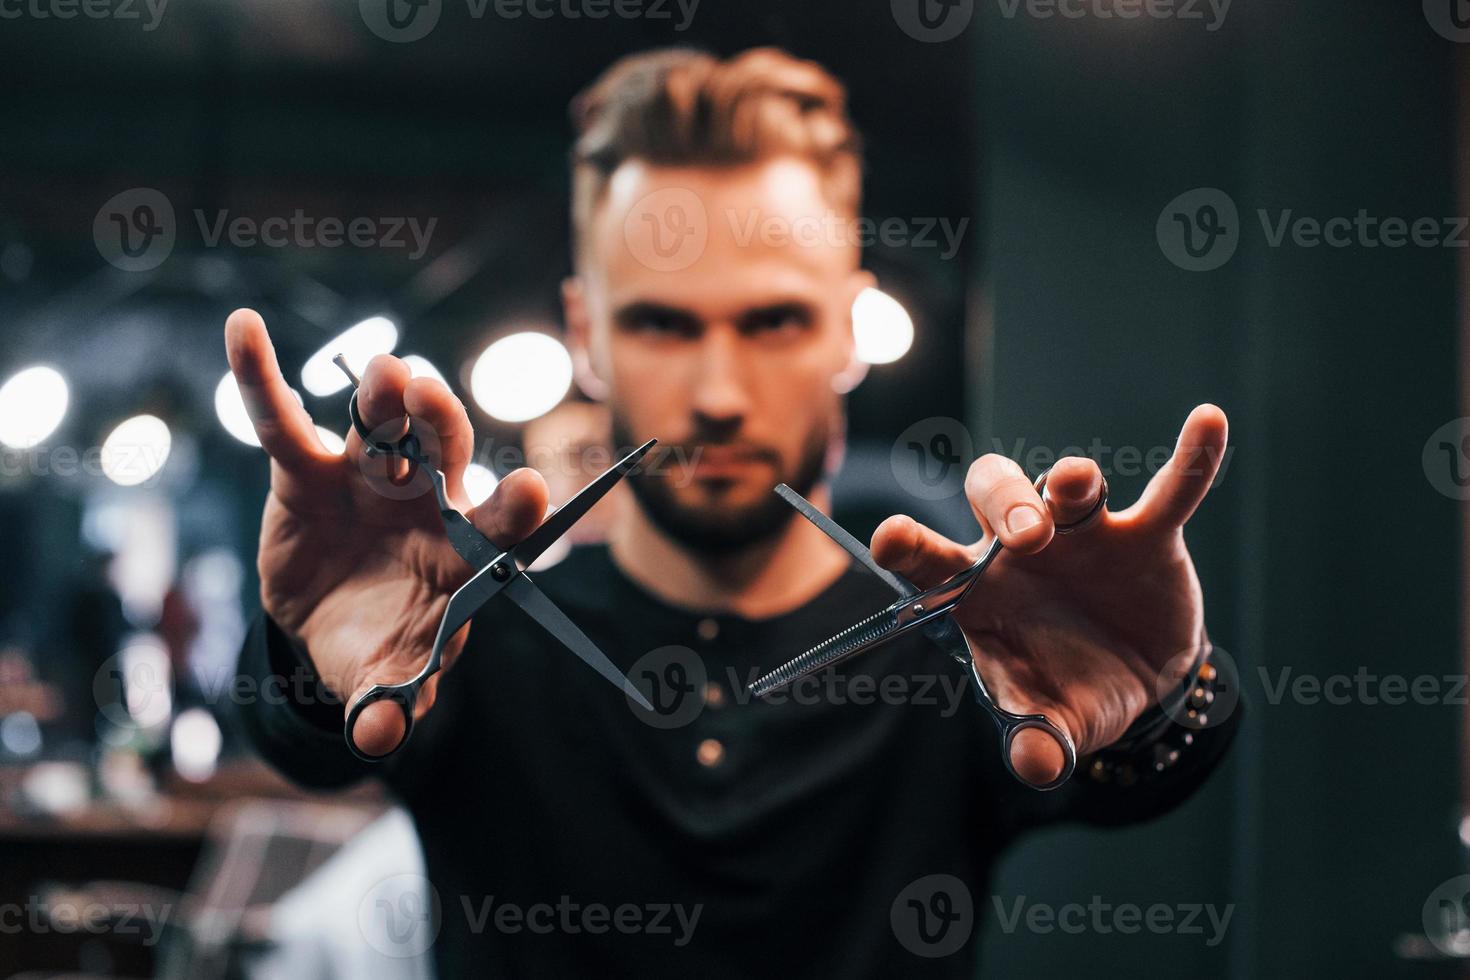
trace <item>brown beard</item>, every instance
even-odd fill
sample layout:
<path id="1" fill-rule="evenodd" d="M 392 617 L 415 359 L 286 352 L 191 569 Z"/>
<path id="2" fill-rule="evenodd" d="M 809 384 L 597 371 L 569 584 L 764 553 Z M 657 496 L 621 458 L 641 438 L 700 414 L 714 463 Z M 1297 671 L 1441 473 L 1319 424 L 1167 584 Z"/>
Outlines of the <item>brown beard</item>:
<path id="1" fill-rule="evenodd" d="M 739 508 L 719 505 L 696 507 L 678 502 L 671 484 L 676 468 L 667 463 L 650 467 L 640 466 L 625 478 L 640 508 L 660 530 L 689 549 L 727 556 L 771 539 L 782 531 L 796 513 L 773 492 L 754 503 Z M 778 455 L 771 454 L 777 461 L 777 483 L 784 482 L 806 497 L 824 474 L 831 428 L 822 420 L 809 432 L 793 470 L 782 473 Z M 625 419 L 614 408 L 611 422 L 614 447 L 639 445 Z M 691 441 L 697 454 L 700 443 L 717 444 L 720 438 L 701 439 L 698 432 Z"/>

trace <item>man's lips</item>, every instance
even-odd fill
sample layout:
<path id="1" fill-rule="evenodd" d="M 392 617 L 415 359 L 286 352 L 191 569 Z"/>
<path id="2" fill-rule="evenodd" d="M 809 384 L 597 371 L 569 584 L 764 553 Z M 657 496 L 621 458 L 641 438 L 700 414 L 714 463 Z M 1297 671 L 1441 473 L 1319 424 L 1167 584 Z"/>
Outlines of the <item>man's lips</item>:
<path id="1" fill-rule="evenodd" d="M 715 479 L 740 476 L 756 465 L 774 465 L 776 461 L 774 453 L 761 448 L 723 445 L 704 445 L 695 447 L 686 457 L 696 476 L 705 479 Z"/>

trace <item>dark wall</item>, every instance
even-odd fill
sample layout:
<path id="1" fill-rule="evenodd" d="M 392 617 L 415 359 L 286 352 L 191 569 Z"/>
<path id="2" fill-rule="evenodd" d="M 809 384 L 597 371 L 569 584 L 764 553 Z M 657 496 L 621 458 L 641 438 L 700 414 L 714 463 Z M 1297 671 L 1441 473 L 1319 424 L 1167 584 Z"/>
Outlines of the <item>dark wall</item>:
<path id="1" fill-rule="evenodd" d="M 973 377 L 978 429 L 1009 445 L 1170 445 L 1193 404 L 1214 400 L 1230 415 L 1234 455 L 1187 534 L 1205 590 L 1211 635 L 1242 668 L 1248 724 L 1229 764 L 1195 800 L 1157 824 L 1120 833 L 1056 832 L 1032 840 L 1005 864 L 994 895 L 1051 902 L 1234 903 L 1226 941 L 1210 949 L 1202 936 L 1003 934 L 988 909 L 989 965 L 1002 977 L 1153 974 L 1167 967 L 1193 977 L 1442 975 L 1394 959 L 1395 938 L 1421 929 L 1421 909 L 1433 888 L 1462 870 L 1456 842 L 1460 707 L 1299 703 L 1288 693 L 1272 704 L 1284 668 L 1296 675 L 1443 675 L 1462 671 L 1456 629 L 1460 596 L 1456 504 L 1427 480 L 1420 454 L 1430 433 L 1456 416 L 1455 248 L 1270 245 L 1257 214 L 1357 215 L 1441 218 L 1463 212 L 1453 196 L 1452 44 L 1430 30 L 1417 4 L 1312 3 L 1234 5 L 1217 32 L 1197 23 L 1008 19 L 991 7 L 979 36 L 991 160 L 983 207 L 990 217 L 982 314 L 972 328 L 972 348 L 991 354 Z M 1222 189 L 1238 207 L 1238 251 L 1213 271 L 1185 271 L 1166 258 L 1154 226 L 1171 198 L 1198 186 Z M 1109 474 L 1118 503 L 1132 502 L 1145 478 Z"/>

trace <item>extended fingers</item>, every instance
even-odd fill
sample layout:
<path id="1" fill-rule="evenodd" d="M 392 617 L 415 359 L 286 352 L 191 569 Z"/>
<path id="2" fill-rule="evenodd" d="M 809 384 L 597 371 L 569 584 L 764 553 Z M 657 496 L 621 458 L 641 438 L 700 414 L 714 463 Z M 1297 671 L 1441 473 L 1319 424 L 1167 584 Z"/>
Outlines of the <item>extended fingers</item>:
<path id="1" fill-rule="evenodd" d="M 254 310 L 238 309 L 226 320 L 225 343 L 228 360 L 256 434 L 267 453 L 289 472 L 300 474 L 318 474 L 327 470 L 337 459 L 321 446 L 310 417 L 285 381 L 264 322 Z"/>
<path id="2" fill-rule="evenodd" d="M 444 472 L 450 494 L 463 504 L 462 479 L 466 467 L 473 455 L 474 441 L 473 429 L 464 405 L 443 382 L 433 378 L 421 377 L 409 380 L 403 391 L 402 404 L 408 415 L 413 419 L 416 432 L 433 431 L 435 438 L 422 440 L 433 464 Z"/>
<path id="3" fill-rule="evenodd" d="M 983 527 L 997 535 L 1007 549 L 1020 553 L 1032 553 L 1046 546 L 1052 538 L 1053 522 L 1046 506 L 1019 464 L 999 454 L 987 454 L 974 462 L 969 469 L 965 482 L 966 495 L 977 519 Z"/>
<path id="4" fill-rule="evenodd" d="M 975 559 L 968 548 L 904 515 L 895 515 L 885 520 L 876 530 L 871 540 L 870 552 L 878 564 L 910 580 L 921 588 L 928 588 L 938 584 L 970 565 Z"/>
<path id="5" fill-rule="evenodd" d="M 384 354 L 373 357 L 363 374 L 356 395 L 359 416 L 375 443 L 394 443 L 406 433 L 408 422 L 404 405 L 404 394 L 411 377 L 409 368 L 403 361 L 391 355 Z M 354 427 L 353 434 L 349 436 L 349 450 L 360 451 L 365 447 Z"/>
<path id="6" fill-rule="evenodd" d="M 1207 494 L 1223 462 L 1228 436 L 1228 422 L 1222 410 L 1210 403 L 1195 408 L 1186 420 L 1171 458 L 1150 481 L 1139 501 L 1124 513 L 1128 518 L 1148 527 L 1160 530 L 1176 530 L 1187 522 Z"/>
<path id="7" fill-rule="evenodd" d="M 1083 457 L 1063 457 L 1047 473 L 1044 497 L 1055 525 L 1061 529 L 1089 520 L 1096 510 L 1104 488 L 1104 482 L 1100 468 L 1094 460 Z"/>
<path id="8" fill-rule="evenodd" d="M 512 472 L 499 482 L 489 498 L 469 512 L 468 517 L 478 530 L 502 548 L 508 548 L 524 539 L 540 524 L 546 513 L 549 499 L 549 492 L 544 477 L 533 469 L 523 467 Z"/>

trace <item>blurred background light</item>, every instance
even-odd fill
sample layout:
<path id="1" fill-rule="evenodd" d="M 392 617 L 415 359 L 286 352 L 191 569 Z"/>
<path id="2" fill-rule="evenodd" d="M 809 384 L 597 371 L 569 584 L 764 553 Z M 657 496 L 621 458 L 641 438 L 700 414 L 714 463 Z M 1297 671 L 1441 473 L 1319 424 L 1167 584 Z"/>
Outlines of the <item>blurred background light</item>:
<path id="1" fill-rule="evenodd" d="M 910 349 L 914 336 L 914 326 L 910 315 L 896 299 L 876 288 L 868 287 L 855 299 L 852 310 L 853 327 L 858 359 L 870 364 L 884 364 L 898 360 Z"/>
<path id="2" fill-rule="evenodd" d="M 573 370 L 571 357 L 565 347 L 556 338 L 540 332 L 522 332 L 507 336 L 491 344 L 481 355 L 472 368 L 470 382 L 472 395 L 479 406 L 495 419 L 508 422 L 522 422 L 544 414 L 559 403 L 570 387 Z"/>
<path id="3" fill-rule="evenodd" d="M 467 466 L 463 479 L 464 488 L 471 504 L 477 506 L 489 497 L 498 483 L 498 479 L 490 469 L 478 463 L 471 463 Z"/>
<path id="4" fill-rule="evenodd" d="M 259 447 L 260 443 L 252 425 L 235 377 L 232 372 L 227 371 L 217 385 L 214 396 L 214 405 L 217 416 L 221 424 L 230 435 L 247 445 Z"/>
<path id="5" fill-rule="evenodd" d="M 39 752 L 42 746 L 42 733 L 36 718 L 28 711 L 18 711 L 5 716 L 0 721 L 0 748 L 12 755 L 20 757 L 29 757 Z"/>
<path id="6" fill-rule="evenodd" d="M 167 647 L 162 639 L 152 632 L 132 636 L 118 654 L 120 674 L 123 686 L 123 705 L 132 724 L 141 729 L 152 729 L 167 723 L 173 712 L 172 685 L 172 669 Z"/>
<path id="7" fill-rule="evenodd" d="M 412 377 L 429 377 L 447 385 L 445 377 L 428 359 L 416 354 L 410 354 L 401 358 L 409 368 Z"/>
<path id="8" fill-rule="evenodd" d="M 56 369 L 45 366 L 33 366 L 20 371 L 0 386 L 0 442 L 10 449 L 29 449 L 37 445 L 53 433 L 65 417 L 69 401 L 69 390 L 64 378 Z"/>
<path id="9" fill-rule="evenodd" d="M 173 766 L 181 777 L 192 782 L 203 782 L 214 774 L 222 746 L 222 734 L 218 723 L 208 711 L 202 708 L 194 707 L 182 711 L 173 722 L 170 734 L 170 747 Z"/>
<path id="10" fill-rule="evenodd" d="M 314 427 L 319 440 L 324 448 L 330 453 L 340 455 L 345 452 L 346 444 L 344 438 L 331 430 L 319 425 Z"/>
<path id="11" fill-rule="evenodd" d="M 146 481 L 158 473 L 167 461 L 172 441 L 170 430 L 164 421 L 155 416 L 145 414 L 130 418 L 119 424 L 105 439 L 101 449 L 101 466 L 107 478 L 120 486 L 135 486 Z"/>
<path id="12" fill-rule="evenodd" d="M 398 328 L 391 320 L 380 316 L 361 321 L 330 341 L 309 358 L 302 369 L 302 384 L 312 395 L 320 397 L 330 395 L 347 387 L 350 382 L 332 360 L 338 353 L 342 354 L 353 371 L 361 375 L 370 359 L 378 354 L 391 352 L 398 342 Z"/>

